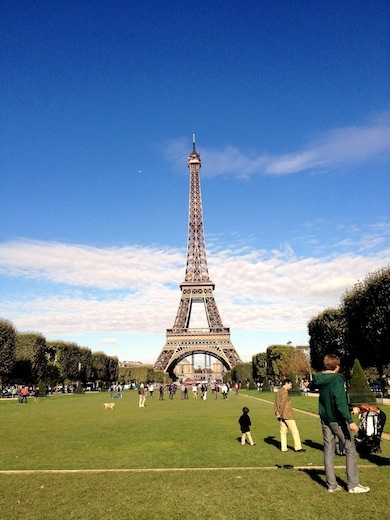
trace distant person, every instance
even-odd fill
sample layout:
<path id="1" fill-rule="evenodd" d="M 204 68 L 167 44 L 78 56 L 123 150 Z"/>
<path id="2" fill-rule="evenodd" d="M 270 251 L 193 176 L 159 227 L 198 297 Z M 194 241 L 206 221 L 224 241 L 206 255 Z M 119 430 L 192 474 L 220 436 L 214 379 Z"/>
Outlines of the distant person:
<path id="1" fill-rule="evenodd" d="M 29 390 L 27 386 L 24 386 L 24 387 L 21 392 L 21 403 L 25 402 L 26 404 L 27 402 L 27 398 L 29 395 Z"/>
<path id="2" fill-rule="evenodd" d="M 154 385 L 152 383 L 151 385 L 150 383 L 149 388 L 150 397 L 153 398 L 154 389 Z"/>
<path id="3" fill-rule="evenodd" d="M 161 382 L 159 389 L 159 400 L 164 400 L 164 386 Z"/>
<path id="4" fill-rule="evenodd" d="M 193 398 L 196 399 L 198 398 L 198 386 L 195 384 L 193 384 L 192 389 Z"/>
<path id="5" fill-rule="evenodd" d="M 221 391 L 223 398 L 223 399 L 227 399 L 228 395 L 228 387 L 226 383 L 224 383 L 222 387 Z"/>
<path id="6" fill-rule="evenodd" d="M 39 387 L 36 387 L 34 391 L 34 402 L 38 402 L 39 396 L 40 390 L 39 392 Z"/>
<path id="7" fill-rule="evenodd" d="M 241 445 L 245 445 L 247 440 L 252 447 L 256 444 L 253 441 L 252 437 L 250 432 L 251 420 L 249 416 L 249 408 L 245 407 L 244 406 L 242 410 L 243 414 L 240 417 L 238 422 L 239 422 L 242 435 L 241 438 Z"/>
<path id="8" fill-rule="evenodd" d="M 139 407 L 145 407 L 145 403 L 146 395 L 144 385 L 145 384 L 141 383 L 138 390 L 139 400 Z"/>
<path id="9" fill-rule="evenodd" d="M 288 452 L 287 441 L 287 433 L 289 430 L 293 438 L 295 452 L 302 452 L 307 451 L 302 448 L 299 431 L 296 424 L 290 398 L 288 392 L 292 387 L 292 381 L 289 379 L 284 379 L 282 386 L 277 392 L 275 396 L 274 407 L 274 412 L 280 424 L 281 452 Z"/>
<path id="10" fill-rule="evenodd" d="M 328 354 L 323 359 L 324 370 L 316 374 L 308 387 L 312 390 L 319 388 L 319 413 L 321 420 L 324 445 L 324 462 L 327 490 L 332 493 L 342 490 L 336 479 L 334 464 L 335 450 L 335 435 L 344 446 L 346 458 L 347 478 L 348 493 L 364 493 L 369 492 L 370 488 L 359 484 L 359 477 L 356 450 L 353 432 L 358 432 L 358 426 L 353 422 L 348 405 L 343 375 L 339 374 L 341 360 L 337 355 Z"/>

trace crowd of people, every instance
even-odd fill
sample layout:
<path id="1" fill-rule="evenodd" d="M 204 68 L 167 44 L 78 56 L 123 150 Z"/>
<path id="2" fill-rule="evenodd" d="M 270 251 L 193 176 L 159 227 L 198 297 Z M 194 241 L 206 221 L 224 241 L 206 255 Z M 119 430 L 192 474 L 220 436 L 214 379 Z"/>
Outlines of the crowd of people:
<path id="1" fill-rule="evenodd" d="M 130 388 L 137 390 L 139 395 L 143 395 L 147 398 L 153 398 L 155 389 L 157 388 L 159 396 L 159 400 L 163 400 L 167 395 L 169 400 L 173 400 L 177 394 L 180 395 L 180 400 L 187 400 L 191 394 L 193 399 L 198 399 L 206 400 L 207 396 L 211 394 L 211 398 L 218 399 L 220 395 L 222 399 L 227 399 L 230 392 L 234 389 L 237 395 L 239 384 L 232 386 L 229 382 L 225 383 L 208 383 L 204 382 L 198 383 L 183 383 L 179 384 L 174 382 L 174 383 L 153 385 L 153 383 L 133 383 Z M 121 390 L 116 390 L 122 386 L 120 385 L 113 385 L 111 388 L 111 397 L 116 397 L 115 393 L 116 391 L 120 397 L 122 395 Z"/>

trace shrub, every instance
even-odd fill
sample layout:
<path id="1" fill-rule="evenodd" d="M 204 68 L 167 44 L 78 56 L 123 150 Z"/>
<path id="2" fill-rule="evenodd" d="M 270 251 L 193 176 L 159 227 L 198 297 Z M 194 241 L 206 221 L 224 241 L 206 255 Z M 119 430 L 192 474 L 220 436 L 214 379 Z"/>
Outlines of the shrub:
<path id="1" fill-rule="evenodd" d="M 376 400 L 375 396 L 371 389 L 358 359 L 355 359 L 352 371 L 349 390 L 348 391 L 349 396 L 350 404 L 355 405 L 359 405 L 363 403 L 370 403 L 375 404 Z"/>

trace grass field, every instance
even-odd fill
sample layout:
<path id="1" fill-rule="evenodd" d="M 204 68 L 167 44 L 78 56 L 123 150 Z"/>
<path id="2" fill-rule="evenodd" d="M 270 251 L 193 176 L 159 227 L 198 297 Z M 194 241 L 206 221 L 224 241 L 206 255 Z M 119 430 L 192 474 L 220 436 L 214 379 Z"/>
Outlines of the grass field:
<path id="1" fill-rule="evenodd" d="M 388 516 L 390 504 L 389 484 L 390 476 L 390 441 L 382 441 L 382 454 L 359 460 L 361 482 L 371 487 L 372 491 L 366 495 L 349 495 L 345 490 L 335 495 L 326 492 L 322 461 L 322 438 L 318 417 L 296 411 L 296 418 L 306 453 L 280 453 L 278 427 L 273 413 L 272 396 L 251 391 L 231 396 L 226 401 L 212 399 L 210 393 L 207 400 L 180 400 L 178 394 L 173 401 L 148 398 L 145 409 L 138 409 L 138 395 L 133 391 L 127 391 L 121 400 L 115 399 L 115 410 L 105 410 L 103 403 L 111 400 L 108 393 L 82 395 L 53 396 L 23 405 L 11 400 L 0 400 L 0 518 L 10 520 L 35 520 L 64 518 L 86 520 L 158 519 L 163 520 L 194 520 L 210 518 L 217 520 L 246 517 L 253 519 L 273 519 L 285 515 L 289 518 L 302 520 L 330 516 L 337 519 L 367 518 L 382 520 Z M 240 434 L 237 420 L 244 405 L 249 406 L 252 423 L 252 433 L 256 446 L 241 446 L 237 439 Z M 293 397 L 294 407 L 316 413 L 318 404 L 316 398 Z M 345 487 L 345 458 L 336 457 L 337 473 L 341 485 Z M 382 407 L 390 418 L 389 407 Z"/>

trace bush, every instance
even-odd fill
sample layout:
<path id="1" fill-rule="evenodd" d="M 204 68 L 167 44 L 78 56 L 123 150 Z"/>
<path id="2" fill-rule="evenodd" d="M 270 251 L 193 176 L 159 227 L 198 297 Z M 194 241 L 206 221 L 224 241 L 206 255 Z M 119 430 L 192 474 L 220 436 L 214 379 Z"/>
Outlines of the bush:
<path id="1" fill-rule="evenodd" d="M 302 393 L 298 386 L 296 382 L 296 378 L 291 374 L 290 373 L 288 377 L 292 382 L 292 387 L 290 391 L 289 389 L 289 395 L 292 396 L 300 396 Z"/>
<path id="2" fill-rule="evenodd" d="M 268 377 L 265 377 L 263 381 L 262 390 L 264 392 L 271 392 L 270 385 Z"/>
<path id="3" fill-rule="evenodd" d="M 375 395 L 372 391 L 358 359 L 355 359 L 352 371 L 351 377 L 350 386 L 348 391 L 350 404 L 355 405 L 359 405 L 363 403 L 374 404 L 376 403 Z"/>
<path id="4" fill-rule="evenodd" d="M 81 382 L 82 381 L 78 381 L 74 392 L 76 394 L 82 394 L 83 392 L 83 386 Z"/>

